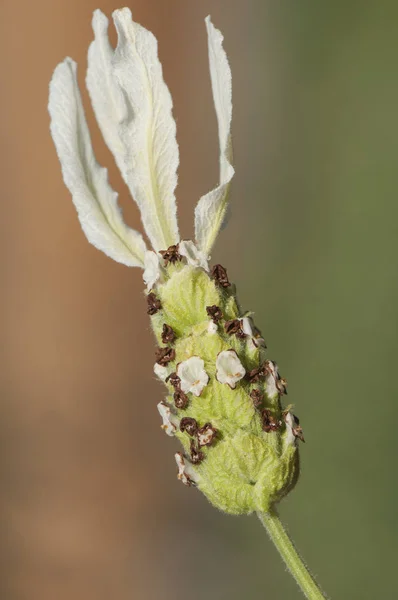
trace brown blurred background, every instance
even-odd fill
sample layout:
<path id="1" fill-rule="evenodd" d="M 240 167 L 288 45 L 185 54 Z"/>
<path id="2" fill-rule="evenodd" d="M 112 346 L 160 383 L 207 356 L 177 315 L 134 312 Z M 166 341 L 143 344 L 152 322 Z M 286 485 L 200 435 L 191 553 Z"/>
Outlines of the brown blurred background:
<path id="1" fill-rule="evenodd" d="M 217 131 L 209 84 L 204 18 L 209 12 L 224 35 L 233 74 L 236 175 L 232 193 L 233 212 L 229 227 L 220 238 L 213 258 L 227 265 L 244 307 L 255 311 L 273 357 L 289 381 L 289 395 L 304 426 L 307 442 L 302 449 L 302 478 L 294 494 L 281 505 L 281 513 L 301 551 L 333 599 L 396 599 L 395 566 L 397 553 L 396 408 L 398 261 L 398 79 L 397 58 L 398 6 L 395 2 L 280 0 L 136 0 L 129 4 L 136 19 L 158 36 L 165 77 L 173 94 L 181 155 L 178 195 L 181 228 L 185 237 L 191 235 L 194 202 L 217 181 Z M 176 445 L 161 432 L 156 407 L 164 392 L 153 376 L 153 341 L 145 311 L 141 273 L 115 263 L 86 243 L 62 177 L 48 130 L 47 99 L 49 79 L 56 64 L 68 54 L 78 61 L 82 90 L 95 0 L 0 1 L 2 258 L 2 290 L 0 309 L 3 330 L 0 431 L 0 598 L 6 600 L 180 600 L 297 599 L 301 597 L 255 518 L 231 518 L 216 512 L 197 491 L 183 487 L 176 479 L 173 455 Z M 108 166 L 129 223 L 140 228 L 138 214 L 99 135 L 89 104 L 85 103 L 99 161 Z M 109 15 L 117 5 L 103 0 L 98 6 Z"/>

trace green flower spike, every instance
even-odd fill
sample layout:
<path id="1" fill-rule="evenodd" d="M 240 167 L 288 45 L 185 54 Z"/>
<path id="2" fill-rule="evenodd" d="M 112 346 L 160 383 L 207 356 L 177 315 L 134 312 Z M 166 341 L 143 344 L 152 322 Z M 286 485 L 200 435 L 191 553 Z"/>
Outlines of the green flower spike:
<path id="1" fill-rule="evenodd" d="M 142 236 L 124 223 L 115 192 L 110 187 L 106 170 L 97 163 L 93 151 L 76 78 L 76 65 L 69 57 L 56 67 L 50 86 L 49 108 L 52 135 L 61 164 L 65 183 L 71 193 L 83 229 L 90 242 L 119 263 L 143 268 L 147 292 L 147 309 L 157 341 L 154 372 L 167 386 L 167 397 L 157 405 L 165 433 L 180 440 L 183 449 L 175 455 L 179 479 L 188 486 L 196 486 L 216 508 L 232 515 L 257 513 L 307 598 L 325 598 L 292 545 L 276 514 L 275 506 L 296 484 L 299 472 L 298 439 L 304 441 L 301 426 L 289 407 L 283 408 L 281 399 L 286 392 L 286 381 L 280 377 L 277 364 L 267 358 L 265 342 L 250 315 L 239 308 L 234 285 L 230 283 L 226 269 L 220 265 L 208 266 L 209 255 L 225 219 L 230 184 L 234 174 L 230 131 L 232 111 L 230 67 L 222 44 L 223 38 L 207 16 L 210 73 L 218 126 L 220 150 L 220 184 L 200 199 L 195 210 L 195 242 L 180 239 L 177 222 L 175 192 L 179 159 L 171 96 L 163 80 L 155 36 L 132 20 L 130 10 L 125 8 L 112 13 L 119 40 L 114 50 L 107 39 L 108 20 L 98 9 L 93 16 L 94 40 L 89 49 L 86 82 L 98 123 L 126 183 L 141 212 L 143 226 L 153 250 L 148 250 Z"/>

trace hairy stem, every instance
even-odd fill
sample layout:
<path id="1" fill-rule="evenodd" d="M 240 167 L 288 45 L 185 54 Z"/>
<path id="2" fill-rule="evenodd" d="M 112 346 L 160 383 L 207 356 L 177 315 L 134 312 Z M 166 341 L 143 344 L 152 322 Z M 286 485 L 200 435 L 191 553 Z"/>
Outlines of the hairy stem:
<path id="1" fill-rule="evenodd" d="M 320 600 L 328 597 L 323 593 L 312 575 L 295 548 L 293 543 L 281 522 L 276 511 L 273 509 L 265 513 L 258 513 L 259 518 L 279 552 L 287 567 L 295 579 L 301 590 L 308 600 Z"/>

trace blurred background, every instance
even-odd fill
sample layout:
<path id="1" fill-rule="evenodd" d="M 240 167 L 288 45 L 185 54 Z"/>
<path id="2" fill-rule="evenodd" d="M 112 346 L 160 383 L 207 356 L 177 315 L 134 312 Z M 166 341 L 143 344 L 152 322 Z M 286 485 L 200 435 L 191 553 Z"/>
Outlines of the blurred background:
<path id="1" fill-rule="evenodd" d="M 236 172 L 232 193 L 232 217 L 212 256 L 227 267 L 244 308 L 254 311 L 270 352 L 289 383 L 289 397 L 304 427 L 306 444 L 301 447 L 302 475 L 296 490 L 280 506 L 281 515 L 306 560 L 332 599 L 363 600 L 397 598 L 396 581 L 398 486 L 396 480 L 396 375 L 398 355 L 398 74 L 397 63 L 398 5 L 394 2 L 287 0 L 136 0 L 129 4 L 135 19 L 157 35 L 166 80 L 173 94 L 181 156 L 178 194 L 181 229 L 185 238 L 193 233 L 193 207 L 200 196 L 216 184 L 218 173 L 217 131 L 209 80 L 204 17 L 209 13 L 222 31 L 233 74 L 234 113 L 233 124 Z M 141 272 L 113 262 L 86 242 L 61 174 L 48 129 L 47 98 L 49 79 L 56 64 L 68 54 L 78 61 L 83 91 L 92 10 L 99 7 L 108 14 L 119 5 L 103 0 L 0 0 L 1 150 L 2 245 L 0 464 L 0 597 L 5 600 L 181 600 L 300 599 L 300 594 L 255 517 L 235 518 L 216 512 L 201 494 L 178 483 L 173 455 L 177 445 L 162 433 L 156 407 L 165 392 L 153 376 L 154 344 L 145 310 Z M 84 90 L 84 98 L 99 162 L 108 166 L 128 222 L 139 229 L 139 216 L 100 136 Z"/>

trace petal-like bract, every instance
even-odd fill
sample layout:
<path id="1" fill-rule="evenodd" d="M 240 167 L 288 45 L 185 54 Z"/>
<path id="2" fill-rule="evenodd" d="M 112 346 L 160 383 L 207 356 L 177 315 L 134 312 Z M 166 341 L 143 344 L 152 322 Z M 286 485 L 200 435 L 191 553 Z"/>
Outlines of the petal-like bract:
<path id="1" fill-rule="evenodd" d="M 223 37 L 220 31 L 215 28 L 211 22 L 210 17 L 206 17 L 206 23 L 208 35 L 209 61 L 213 95 L 218 124 L 220 152 L 220 176 L 219 185 L 200 199 L 195 210 L 195 228 L 196 242 L 199 249 L 208 255 L 224 222 L 228 206 L 228 194 L 231 180 L 234 174 L 232 163 L 232 147 L 230 130 L 232 114 L 232 98 L 231 73 L 227 57 L 222 45 Z"/>
<path id="2" fill-rule="evenodd" d="M 91 243 L 113 259 L 128 266 L 143 266 L 146 247 L 141 235 L 127 226 L 123 221 L 121 210 L 117 204 L 117 194 L 110 186 L 107 176 L 107 170 L 99 165 L 95 158 L 82 104 L 76 76 L 76 63 L 67 57 L 55 70 L 50 85 L 49 108 L 51 119 L 51 132 L 62 168 L 64 181 L 72 196 L 84 232 Z"/>
<path id="3" fill-rule="evenodd" d="M 95 12 L 93 20 L 95 39 L 89 50 L 87 83 L 95 112 L 106 142 L 113 154 L 124 179 L 141 212 L 144 228 L 155 250 L 164 250 L 179 240 L 176 211 L 175 191 L 179 158 L 175 122 L 172 115 L 172 100 L 168 89 L 163 79 L 162 68 L 157 55 L 157 41 L 151 32 L 131 20 L 131 11 L 127 8 L 114 11 L 113 16 L 118 35 L 117 49 L 113 51 L 108 39 L 107 30 L 108 20 L 99 10 Z"/>

